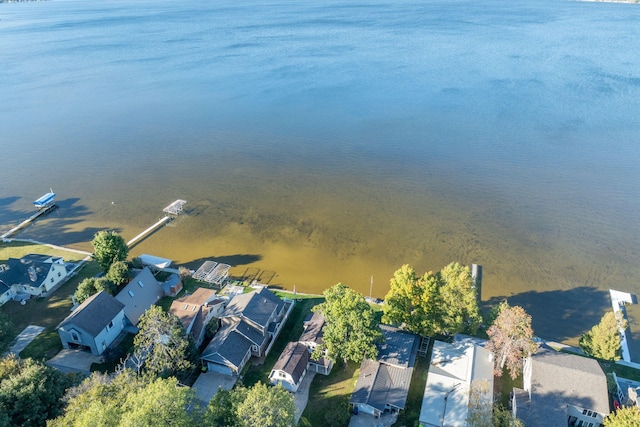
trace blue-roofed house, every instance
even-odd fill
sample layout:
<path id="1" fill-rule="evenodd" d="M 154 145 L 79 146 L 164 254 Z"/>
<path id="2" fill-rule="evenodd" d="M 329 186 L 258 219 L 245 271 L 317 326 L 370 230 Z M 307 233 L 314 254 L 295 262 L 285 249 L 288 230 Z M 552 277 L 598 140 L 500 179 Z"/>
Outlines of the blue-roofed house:
<path id="1" fill-rule="evenodd" d="M 251 356 L 260 357 L 267 355 L 274 340 L 277 336 L 289 313 L 293 303 L 282 300 L 264 287 L 259 290 L 233 297 L 227 306 L 220 319 L 221 326 L 217 333 L 202 353 L 201 359 L 210 370 L 230 375 L 237 375 L 242 369 Z"/>
<path id="2" fill-rule="evenodd" d="M 49 255 L 33 254 L 28 254 L 19 259 L 13 258 L 8 259 L 5 266 L 0 272 L 0 306 L 17 294 L 28 294 L 32 296 L 43 296 L 67 278 L 67 270 L 63 258 Z"/>
<path id="3" fill-rule="evenodd" d="M 394 413 L 404 409 L 407 398 L 416 357 L 419 339 L 416 335 L 385 325 L 380 325 L 385 341 L 378 345 L 378 355 L 377 360 L 365 358 L 361 364 L 360 373 L 353 393 L 349 403 L 360 412 L 371 414 L 375 416 L 379 416 L 386 411 Z"/>
<path id="4" fill-rule="evenodd" d="M 128 330 L 137 332 L 137 325 L 141 316 L 164 295 L 164 290 L 147 267 L 145 267 L 114 297 L 125 306 L 124 310 L 128 325 Z"/>

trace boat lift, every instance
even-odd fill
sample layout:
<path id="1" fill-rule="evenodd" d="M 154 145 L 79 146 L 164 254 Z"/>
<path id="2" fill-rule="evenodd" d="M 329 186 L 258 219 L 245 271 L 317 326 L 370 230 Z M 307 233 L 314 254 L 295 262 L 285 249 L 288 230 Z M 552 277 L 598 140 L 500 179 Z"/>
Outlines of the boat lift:
<path id="1" fill-rule="evenodd" d="M 55 204 L 55 199 L 56 193 L 54 193 L 51 188 L 50 191 L 33 202 L 34 206 L 38 209 L 40 210 L 48 208 Z"/>

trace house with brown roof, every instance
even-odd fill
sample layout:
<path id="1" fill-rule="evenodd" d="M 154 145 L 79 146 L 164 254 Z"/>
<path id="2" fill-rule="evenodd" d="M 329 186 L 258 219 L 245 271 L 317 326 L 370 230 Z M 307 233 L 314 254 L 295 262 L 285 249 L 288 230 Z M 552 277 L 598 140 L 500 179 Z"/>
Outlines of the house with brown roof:
<path id="1" fill-rule="evenodd" d="M 310 360 L 310 354 L 308 348 L 300 342 L 289 342 L 281 354 L 278 360 L 271 371 L 269 378 L 271 383 L 275 385 L 279 384 L 289 391 L 295 393 L 298 389 L 307 372 L 308 364 Z"/>
<path id="2" fill-rule="evenodd" d="M 125 305 L 104 291 L 100 291 L 88 298 L 60 323 L 57 328 L 64 349 L 80 348 L 87 349 L 96 355 L 101 355 L 122 332 L 125 324 Z"/>
<path id="3" fill-rule="evenodd" d="M 609 400 L 606 376 L 597 361 L 590 358 L 556 351 L 543 345 L 536 353 L 526 360 L 523 372 L 524 390 L 514 388 L 514 396 L 512 400 L 513 413 L 528 427 L 565 427 L 570 426 L 597 427 L 603 424 L 603 420 L 609 413 Z"/>
<path id="4" fill-rule="evenodd" d="M 419 339 L 416 335 L 385 325 L 380 325 L 385 341 L 378 345 L 378 356 L 376 360 L 365 358 L 361 364 L 360 371 L 350 402 L 356 411 L 379 416 L 386 411 L 396 413 L 400 410 L 404 409 L 407 398 L 416 357 Z"/>
<path id="5" fill-rule="evenodd" d="M 284 301 L 265 288 L 248 293 L 234 296 L 228 304 L 220 319 L 221 327 L 203 352 L 201 358 L 210 370 L 231 375 L 237 375 L 252 356 L 259 357 L 267 355 L 270 350 L 272 344 L 279 333 L 289 314 L 293 305 L 293 301 Z"/>
<path id="6" fill-rule="evenodd" d="M 170 306 L 169 313 L 173 314 L 179 318 L 187 333 L 191 335 L 194 340 L 196 347 L 199 347 L 203 340 L 205 335 L 205 327 L 213 318 L 220 317 L 225 307 L 226 300 L 222 299 L 216 297 L 216 291 L 214 290 L 200 287 L 191 294 L 174 300 Z"/>

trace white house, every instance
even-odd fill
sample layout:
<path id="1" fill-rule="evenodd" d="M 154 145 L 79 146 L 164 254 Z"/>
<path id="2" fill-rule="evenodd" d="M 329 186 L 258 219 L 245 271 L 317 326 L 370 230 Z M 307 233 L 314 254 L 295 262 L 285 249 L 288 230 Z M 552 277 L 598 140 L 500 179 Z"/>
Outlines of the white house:
<path id="1" fill-rule="evenodd" d="M 4 267 L 0 272 L 0 305 L 12 298 L 16 295 L 21 293 L 33 296 L 41 296 L 51 290 L 66 278 L 67 274 L 67 270 L 63 258 L 48 255 L 34 254 L 29 254 L 20 259 L 10 258 Z"/>
<path id="2" fill-rule="evenodd" d="M 479 340 L 468 338 L 450 344 L 442 341 L 434 341 L 433 349 L 419 419 L 420 426 L 429 427 L 466 427 L 467 421 L 469 398 L 472 384 L 477 381 L 486 381 L 487 391 L 485 398 L 492 403 L 493 378 L 493 354 L 479 344 Z"/>
<path id="3" fill-rule="evenodd" d="M 270 373 L 269 378 L 271 383 L 275 385 L 281 384 L 286 389 L 291 392 L 296 393 L 307 372 L 308 365 L 310 358 L 310 354 L 306 346 L 299 342 L 289 342 L 281 354 Z"/>

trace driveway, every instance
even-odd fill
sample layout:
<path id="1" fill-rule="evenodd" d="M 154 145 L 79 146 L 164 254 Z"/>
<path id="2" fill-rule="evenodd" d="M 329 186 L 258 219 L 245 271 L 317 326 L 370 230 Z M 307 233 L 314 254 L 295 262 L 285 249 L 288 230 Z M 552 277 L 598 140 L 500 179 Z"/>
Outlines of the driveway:
<path id="1" fill-rule="evenodd" d="M 19 334 L 14 343 L 10 348 L 9 352 L 17 355 L 29 345 L 45 328 L 40 326 L 29 325 Z"/>
<path id="2" fill-rule="evenodd" d="M 296 408 L 296 423 L 298 422 L 308 402 L 309 390 L 311 384 L 313 379 L 316 374 L 315 372 L 308 372 L 303 379 L 297 391 L 294 395 L 294 400 Z"/>
<path id="3" fill-rule="evenodd" d="M 214 372 L 207 372 L 199 375 L 192 387 L 195 391 L 197 398 L 206 405 L 217 392 L 221 388 L 225 390 L 231 390 L 237 381 L 237 377 Z"/>
<path id="4" fill-rule="evenodd" d="M 65 373 L 80 373 L 89 376 L 91 372 L 90 368 L 93 363 L 102 363 L 102 357 L 94 355 L 86 350 L 80 350 L 76 349 L 72 350 L 63 349 L 54 357 L 46 362 L 47 365 L 54 367 Z"/>

